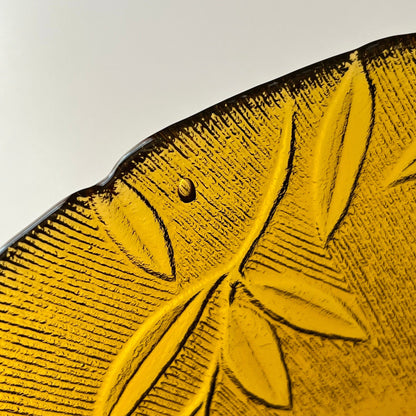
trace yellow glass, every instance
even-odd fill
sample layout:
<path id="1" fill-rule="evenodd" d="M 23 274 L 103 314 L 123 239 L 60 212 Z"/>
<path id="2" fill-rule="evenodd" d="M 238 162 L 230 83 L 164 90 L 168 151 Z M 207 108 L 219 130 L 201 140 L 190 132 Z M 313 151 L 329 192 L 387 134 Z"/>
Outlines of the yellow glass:
<path id="1" fill-rule="evenodd" d="M 387 39 L 323 62 L 251 90 L 159 132 L 120 164 L 107 182 L 76 193 L 2 252 L 0 275 L 0 414 L 121 416 L 134 415 L 408 415 L 416 413 L 416 313 L 416 197 L 416 37 L 412 35 Z"/>

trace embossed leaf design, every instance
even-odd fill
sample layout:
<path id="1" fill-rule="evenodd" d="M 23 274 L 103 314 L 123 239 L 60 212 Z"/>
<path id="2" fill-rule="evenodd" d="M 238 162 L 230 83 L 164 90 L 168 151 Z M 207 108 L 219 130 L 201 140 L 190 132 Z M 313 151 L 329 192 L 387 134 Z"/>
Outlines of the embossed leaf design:
<path id="1" fill-rule="evenodd" d="M 119 182 L 114 192 L 105 198 L 94 196 L 93 203 L 96 214 L 105 227 L 107 233 L 113 241 L 126 255 L 133 263 L 151 273 L 168 280 L 173 280 L 175 271 L 170 240 L 165 226 L 156 211 L 144 197 L 136 189 L 130 188 L 125 182 Z"/>
<path id="2" fill-rule="evenodd" d="M 270 180 L 265 189 L 262 203 L 257 213 L 254 224 L 246 238 L 245 242 L 240 246 L 240 253 L 235 256 L 235 262 L 240 264 L 238 266 L 240 270 L 244 268 L 244 265 L 257 245 L 258 241 L 274 213 L 277 206 L 286 192 L 291 171 L 294 154 L 294 103 L 293 99 L 288 98 L 283 108 L 284 116 L 280 139 L 280 145 L 278 150 L 274 156 L 273 166 L 270 172 Z"/>
<path id="3" fill-rule="evenodd" d="M 309 282 L 302 274 L 292 271 L 281 273 L 264 274 L 251 270 L 248 276 L 250 282 L 247 286 L 250 292 L 262 305 L 265 309 L 278 319 L 290 325 L 302 330 L 333 337 L 360 340 L 366 339 L 367 335 L 360 322 L 348 306 L 329 290 L 328 285 Z M 346 293 L 341 294 L 339 289 L 341 296 L 347 297 Z"/>
<path id="4" fill-rule="evenodd" d="M 373 103 L 367 79 L 359 61 L 355 58 L 337 88 L 330 102 L 319 128 L 314 164 L 315 202 L 319 229 L 322 237 L 326 243 L 346 213 L 366 152 L 372 124 L 372 109 Z"/>
<path id="5" fill-rule="evenodd" d="M 388 186 L 396 185 L 404 182 L 408 180 L 416 180 L 416 140 L 405 150 L 394 167 L 387 179 L 386 184 Z"/>
<path id="6" fill-rule="evenodd" d="M 234 303 L 230 308 L 229 317 L 228 332 L 223 354 L 225 363 L 238 383 L 247 391 L 270 406 L 286 408 L 291 404 L 288 376 L 279 345 L 279 341 L 269 324 L 263 317 L 251 309 Z"/>
<path id="7" fill-rule="evenodd" d="M 201 290 L 193 294 L 189 292 L 171 302 L 143 323 L 141 327 L 125 345 L 112 364 L 100 392 L 95 411 L 95 416 L 128 416 L 139 405 L 156 383 L 181 349 L 197 323 L 210 296 L 212 289 L 210 290 Z M 207 367 L 207 372 L 216 364 Z"/>

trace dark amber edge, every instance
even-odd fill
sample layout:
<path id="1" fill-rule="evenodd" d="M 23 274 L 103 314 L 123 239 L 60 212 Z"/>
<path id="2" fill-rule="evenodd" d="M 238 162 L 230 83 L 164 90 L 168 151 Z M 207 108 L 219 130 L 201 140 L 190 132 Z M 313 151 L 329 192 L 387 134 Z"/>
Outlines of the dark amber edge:
<path id="1" fill-rule="evenodd" d="M 273 80 L 261 84 L 220 102 L 171 125 L 143 140 L 134 147 L 121 158 L 110 172 L 103 180 L 92 186 L 73 193 L 56 204 L 44 214 L 3 245 L 0 249 L 0 260 L 5 260 L 8 248 L 13 246 L 22 238 L 55 214 L 62 208 L 64 204 L 73 202 L 80 196 L 88 196 L 100 190 L 111 188 L 112 184 L 128 170 L 131 164 L 141 162 L 146 159 L 148 153 L 161 150 L 174 142 L 174 137 L 178 131 L 189 124 L 190 119 L 207 119 L 214 112 L 221 113 L 236 102 L 267 92 L 280 90 L 285 86 L 295 91 L 302 86 L 302 82 L 308 78 L 314 78 L 325 69 L 336 67 L 349 60 L 350 54 L 357 51 L 361 60 L 365 61 L 379 55 L 383 52 L 400 47 L 412 46 L 416 48 L 416 33 L 393 36 L 374 41 L 363 46 L 312 64 Z"/>

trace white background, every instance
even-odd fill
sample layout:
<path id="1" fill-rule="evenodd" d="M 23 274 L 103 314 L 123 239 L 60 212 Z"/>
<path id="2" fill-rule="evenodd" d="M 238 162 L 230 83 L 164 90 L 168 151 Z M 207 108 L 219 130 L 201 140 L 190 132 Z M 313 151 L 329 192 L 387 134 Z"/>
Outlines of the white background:
<path id="1" fill-rule="evenodd" d="M 288 0 L 280 1 L 174 0 L 168 1 L 80 0 L 0 0 L 0 246 L 59 201 L 71 193 L 94 184 L 104 178 L 122 155 L 144 138 L 169 125 L 233 95 L 312 63 L 350 50 L 383 37 L 416 31 L 416 1 L 358 1 Z"/>

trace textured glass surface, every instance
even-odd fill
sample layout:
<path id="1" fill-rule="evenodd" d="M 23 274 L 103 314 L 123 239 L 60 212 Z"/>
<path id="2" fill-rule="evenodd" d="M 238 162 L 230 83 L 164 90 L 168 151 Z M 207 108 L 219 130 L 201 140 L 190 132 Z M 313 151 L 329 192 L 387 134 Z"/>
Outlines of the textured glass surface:
<path id="1" fill-rule="evenodd" d="M 72 195 L 1 253 L 0 309 L 0 414 L 124 416 L 131 415 L 344 415 L 413 414 L 416 410 L 416 390 L 414 385 L 416 336 L 415 310 L 416 226 L 415 216 L 416 140 L 416 37 L 412 35 L 383 40 L 312 66 L 239 95 L 157 133 L 124 159 L 106 182 Z"/>

